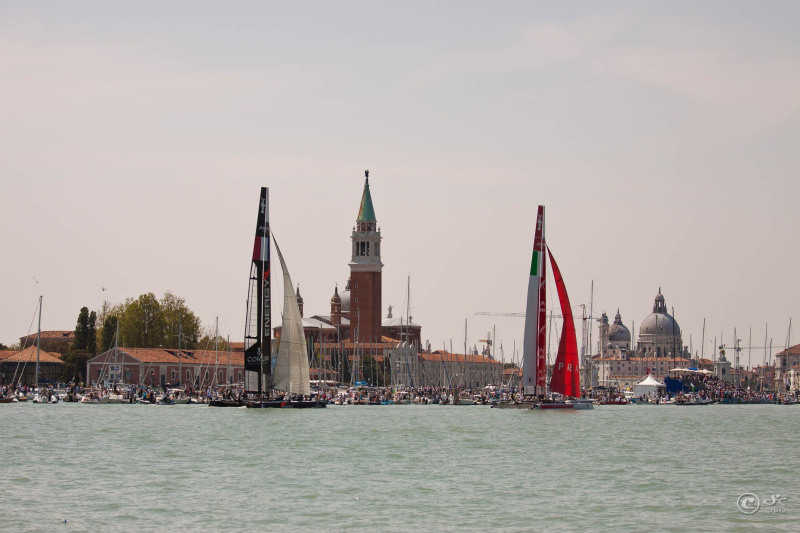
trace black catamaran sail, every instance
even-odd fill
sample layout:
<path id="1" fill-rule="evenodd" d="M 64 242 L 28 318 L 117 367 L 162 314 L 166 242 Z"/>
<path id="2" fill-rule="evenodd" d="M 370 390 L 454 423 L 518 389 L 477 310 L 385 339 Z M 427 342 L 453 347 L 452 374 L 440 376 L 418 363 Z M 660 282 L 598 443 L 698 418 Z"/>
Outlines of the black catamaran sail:
<path id="1" fill-rule="evenodd" d="M 271 334 L 270 259 L 269 200 L 268 188 L 262 186 L 260 197 L 248 292 L 247 313 L 244 338 L 245 346 L 244 366 L 245 371 L 244 388 L 248 395 L 254 394 L 260 397 L 268 395 L 271 388 Z"/>
<path id="2" fill-rule="evenodd" d="M 298 374 L 295 379 L 304 386 L 294 388 L 285 386 L 281 396 L 274 395 L 274 387 L 280 388 L 285 380 L 274 380 L 272 367 L 271 312 L 270 250 L 271 236 L 269 224 L 269 196 L 267 188 L 262 187 L 261 190 L 248 293 L 247 313 L 245 329 L 245 405 L 249 408 L 294 408 L 325 407 L 325 403 L 298 396 L 292 393 L 308 394 L 308 361 L 304 360 L 305 365 L 299 375 L 288 358 L 283 366 L 279 365 L 287 375 Z M 278 250 L 284 277 L 284 284 L 291 284 L 285 264 Z M 300 324 L 300 341 L 304 342 L 301 322 Z M 284 315 L 284 333 L 289 329 Z M 303 344 L 302 354 L 306 358 L 306 352 Z M 290 286 L 288 292 L 295 298 Z M 295 314 L 299 319 L 299 311 L 295 310 Z M 292 304 L 297 308 L 296 299 Z"/>

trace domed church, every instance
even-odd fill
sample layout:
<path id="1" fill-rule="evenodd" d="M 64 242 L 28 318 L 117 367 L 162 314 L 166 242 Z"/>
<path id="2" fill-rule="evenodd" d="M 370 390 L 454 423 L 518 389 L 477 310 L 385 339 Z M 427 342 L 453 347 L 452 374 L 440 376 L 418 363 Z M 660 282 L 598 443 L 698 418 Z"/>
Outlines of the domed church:
<path id="1" fill-rule="evenodd" d="M 683 346 L 680 328 L 674 318 L 667 311 L 665 300 L 660 288 L 655 298 L 653 312 L 644 319 L 639 329 L 639 336 L 637 344 L 637 352 L 640 356 L 655 357 L 665 357 L 682 356 Z"/>
<path id="2" fill-rule="evenodd" d="M 608 317 L 606 313 L 602 313 L 600 328 L 600 342 L 601 352 L 605 352 L 605 356 L 609 356 L 615 353 L 617 354 L 626 353 L 631 349 L 631 334 L 629 329 L 623 324 L 620 312 L 618 309 L 613 324 L 609 325 Z"/>
<path id="3" fill-rule="evenodd" d="M 673 317 L 667 311 L 665 299 L 660 289 L 655 297 L 652 313 L 645 318 L 639 328 L 639 335 L 635 346 L 631 344 L 632 338 L 630 330 L 623 324 L 619 309 L 616 315 L 613 324 L 609 324 L 608 316 L 603 312 L 600 324 L 600 339 L 599 354 L 593 357 L 598 385 L 607 385 L 630 386 L 640 378 L 648 374 L 653 374 L 659 379 L 667 375 L 671 369 L 689 366 L 689 355 L 687 347 L 683 347 L 680 327 Z"/>

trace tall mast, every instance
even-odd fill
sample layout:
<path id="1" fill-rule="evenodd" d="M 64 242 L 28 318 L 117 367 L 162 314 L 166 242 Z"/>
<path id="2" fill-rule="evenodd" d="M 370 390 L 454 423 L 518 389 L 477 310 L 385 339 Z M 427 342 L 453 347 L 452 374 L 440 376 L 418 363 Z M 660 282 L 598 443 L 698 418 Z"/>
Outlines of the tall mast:
<path id="1" fill-rule="evenodd" d="M 245 326 L 245 392 L 257 392 L 259 398 L 265 392 L 269 394 L 271 387 L 271 344 L 270 245 L 268 188 L 262 186 L 260 197 L 249 285 L 247 305 L 247 318 Z M 254 378 L 257 383 L 253 383 Z"/>
<path id="2" fill-rule="evenodd" d="M 37 351 L 35 373 L 35 388 L 38 388 L 39 374 L 40 352 L 41 328 L 42 301 L 42 295 L 40 295 L 39 308 L 38 326 L 37 333 Z"/>
<path id="3" fill-rule="evenodd" d="M 546 319 L 545 272 L 544 206 L 539 206 L 538 211 L 530 269 L 526 308 L 526 318 L 523 349 L 523 372 L 522 391 L 524 395 L 544 394 L 547 370 L 546 355 L 546 333 L 547 323 Z"/>
<path id="4" fill-rule="evenodd" d="M 260 360 L 261 368 L 261 373 L 259 377 L 259 395 L 262 391 L 262 374 L 264 378 L 264 388 L 267 395 L 271 394 L 272 383 L 271 374 L 272 369 L 271 364 L 272 351 L 271 336 L 271 305 L 270 248 L 269 203 L 269 188 L 262 188 L 262 195 L 264 199 L 261 212 L 263 219 L 264 235 L 263 240 L 266 246 L 261 250 L 260 263 L 260 271 L 263 282 L 260 286 L 262 290 L 259 300 L 262 311 L 262 327 L 260 333 L 261 356 Z"/>
<path id="5" fill-rule="evenodd" d="M 584 387 L 589 388 L 592 386 L 591 379 L 591 367 L 590 363 L 592 359 L 592 354 L 593 348 L 592 344 L 593 314 L 593 289 L 594 281 L 591 279 L 590 304 L 589 317 L 589 340 L 588 353 L 583 354 L 585 358 L 584 360 L 585 372 Z"/>
<path id="6" fill-rule="evenodd" d="M 182 379 L 182 358 L 180 353 L 181 345 L 181 338 L 182 332 L 180 315 L 179 317 L 178 340 L 178 360 L 179 364 L 178 381 L 178 387 L 180 387 Z"/>

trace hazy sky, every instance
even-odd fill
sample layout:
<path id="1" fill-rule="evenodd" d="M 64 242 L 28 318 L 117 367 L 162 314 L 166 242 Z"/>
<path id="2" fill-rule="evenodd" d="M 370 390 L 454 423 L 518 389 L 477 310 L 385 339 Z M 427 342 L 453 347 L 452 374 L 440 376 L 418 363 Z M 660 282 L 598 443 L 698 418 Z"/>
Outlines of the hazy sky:
<path id="1" fill-rule="evenodd" d="M 33 330 L 37 296 L 44 294 L 43 329 L 73 329 L 80 308 L 168 290 L 182 296 L 208 327 L 218 315 L 221 333 L 241 341 L 259 186 L 270 186 L 273 228 L 309 314 L 328 314 L 335 284 L 344 285 L 349 273 L 350 240 L 367 168 L 383 244 L 383 304 L 404 315 L 407 279 L 411 276 L 410 313 L 433 346 L 463 349 L 465 317 L 471 347 L 495 325 L 507 360 L 522 341 L 522 319 L 478 316 L 474 312 L 523 312 L 537 204 L 547 205 L 547 239 L 560 265 L 573 305 L 588 304 L 594 279 L 594 315 L 620 309 L 625 324 L 636 328 L 649 313 L 659 286 L 694 350 L 700 352 L 703 318 L 707 319 L 706 356 L 716 335 L 731 343 L 735 327 L 746 345 L 751 327 L 755 345 L 763 347 L 766 323 L 777 350 L 785 345 L 790 316 L 800 317 L 798 178 L 800 163 L 800 3 L 796 2 L 164 2 L 5 2 L 0 2 L 0 215 L 3 259 L 0 298 L 0 341 L 9 344 Z M 551 284 L 548 306 L 558 307 Z"/>

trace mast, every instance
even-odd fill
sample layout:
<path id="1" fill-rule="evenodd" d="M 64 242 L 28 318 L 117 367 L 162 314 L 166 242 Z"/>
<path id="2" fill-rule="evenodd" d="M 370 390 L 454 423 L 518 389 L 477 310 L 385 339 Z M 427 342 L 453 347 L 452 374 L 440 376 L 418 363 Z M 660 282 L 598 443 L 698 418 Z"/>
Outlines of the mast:
<path id="1" fill-rule="evenodd" d="M 179 315 L 178 339 L 178 360 L 179 364 L 178 381 L 178 387 L 182 386 L 181 385 L 182 379 L 182 357 L 180 352 L 181 344 L 181 337 L 182 333 L 181 324 L 181 318 Z"/>
<path id="2" fill-rule="evenodd" d="M 701 359 L 704 359 L 704 353 L 705 333 L 706 320 L 704 317 L 703 324 L 702 332 L 701 349 Z"/>
<path id="3" fill-rule="evenodd" d="M 35 388 L 38 388 L 40 361 L 40 351 L 41 329 L 41 325 L 42 303 L 43 296 L 40 294 L 39 309 L 38 325 L 37 334 L 37 353 L 36 357 L 35 378 Z"/>
<path id="4" fill-rule="evenodd" d="M 526 315 L 523 350 L 523 368 L 522 391 L 523 395 L 544 394 L 546 377 L 546 313 L 544 245 L 544 206 L 539 205 L 538 209 L 527 296 Z"/>
<path id="5" fill-rule="evenodd" d="M 260 198 L 250 276 L 247 306 L 247 315 L 245 327 L 245 392 L 255 392 L 260 396 L 271 391 L 271 315 L 269 205 L 268 187 L 261 187 Z"/>
<path id="6" fill-rule="evenodd" d="M 584 359 L 583 363 L 585 368 L 585 375 L 584 380 L 585 386 L 590 387 L 592 386 L 591 379 L 591 367 L 590 363 L 592 359 L 592 353 L 593 349 L 592 342 L 592 333 L 594 316 L 593 315 L 593 291 L 594 281 L 591 279 L 590 304 L 589 317 L 589 340 L 588 353 L 584 352 Z"/>

